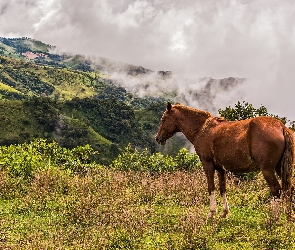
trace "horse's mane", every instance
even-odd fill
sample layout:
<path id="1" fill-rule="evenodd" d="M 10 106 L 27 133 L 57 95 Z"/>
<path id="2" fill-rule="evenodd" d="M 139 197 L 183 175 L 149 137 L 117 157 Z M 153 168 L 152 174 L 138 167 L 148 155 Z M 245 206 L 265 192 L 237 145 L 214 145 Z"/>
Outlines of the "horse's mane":
<path id="1" fill-rule="evenodd" d="M 193 117 L 196 123 L 200 125 L 200 126 L 204 126 L 207 127 L 209 123 L 217 125 L 218 124 L 226 122 L 230 122 L 228 120 L 223 117 L 217 117 L 213 116 L 210 112 L 182 105 L 178 103 L 179 104 L 174 105 L 173 108 L 180 110 L 184 117 Z"/>
<path id="2" fill-rule="evenodd" d="M 194 108 L 182 105 L 178 103 L 172 107 L 182 111 L 186 116 L 190 116 L 195 115 L 197 114 L 207 118 L 210 117 L 212 117 L 212 114 L 210 112 L 201 110 Z"/>
<path id="3" fill-rule="evenodd" d="M 228 122 L 228 120 L 226 118 L 222 117 L 215 117 L 215 120 L 218 122 Z"/>

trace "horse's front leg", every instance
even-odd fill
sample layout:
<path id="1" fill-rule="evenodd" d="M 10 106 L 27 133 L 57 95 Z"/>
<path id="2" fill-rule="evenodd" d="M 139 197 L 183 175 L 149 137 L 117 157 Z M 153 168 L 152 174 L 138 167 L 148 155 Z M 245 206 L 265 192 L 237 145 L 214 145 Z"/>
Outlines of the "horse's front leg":
<path id="1" fill-rule="evenodd" d="M 229 213 L 229 208 L 226 195 L 226 177 L 225 170 L 223 168 L 219 168 L 218 171 L 219 184 L 220 194 L 222 198 L 223 207 L 223 211 L 221 215 L 222 218 L 226 218 Z"/>
<path id="2" fill-rule="evenodd" d="M 210 211 L 207 217 L 210 218 L 214 218 L 216 214 L 217 210 L 217 205 L 216 201 L 215 192 L 214 175 L 215 171 L 212 165 L 211 164 L 206 162 L 205 164 L 203 161 L 203 167 L 206 175 L 208 187 L 208 192 L 210 196 Z"/>

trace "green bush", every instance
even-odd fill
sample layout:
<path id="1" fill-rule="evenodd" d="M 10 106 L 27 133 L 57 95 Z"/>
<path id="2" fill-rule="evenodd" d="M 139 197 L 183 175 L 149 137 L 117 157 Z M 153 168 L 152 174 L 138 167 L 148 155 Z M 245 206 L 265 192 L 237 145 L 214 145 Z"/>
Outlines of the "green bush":
<path id="1" fill-rule="evenodd" d="M 121 170 L 131 170 L 146 171 L 155 172 L 172 171 L 180 169 L 188 170 L 192 170 L 196 167 L 200 167 L 201 163 L 199 158 L 196 153 L 191 154 L 188 150 L 184 148 L 179 150 L 178 154 L 174 157 L 162 154 L 158 152 L 154 154 L 149 153 L 148 149 L 144 149 L 141 153 L 137 149 L 133 149 L 130 144 L 129 144 L 117 158 L 112 161 L 111 167 Z"/>
<path id="2" fill-rule="evenodd" d="M 173 158 L 173 157 L 167 155 L 165 156 L 158 152 L 154 154 L 153 154 L 149 157 L 147 162 L 148 170 L 153 172 L 157 172 L 172 171 L 177 169 L 177 167 L 176 163 Z"/>
<path id="3" fill-rule="evenodd" d="M 117 156 L 113 161 L 111 165 L 112 168 L 115 168 L 121 170 L 143 170 L 145 166 L 146 168 L 147 166 L 147 160 L 149 157 L 149 153 L 146 149 L 141 152 L 140 153 L 137 149 L 133 149 L 129 143 L 125 148 L 122 153 Z"/>
<path id="4" fill-rule="evenodd" d="M 34 172 L 47 169 L 51 167 L 57 167 L 68 170 L 73 173 L 83 173 L 90 162 L 90 158 L 92 155 L 97 153 L 92 149 L 90 145 L 80 146 L 73 149 L 69 149 L 61 147 L 55 142 L 48 143 L 45 139 L 37 139 L 31 142 L 17 145 L 3 146 L 0 147 L 0 167 L 5 170 L 11 175 L 15 177 L 22 177 L 27 178 L 33 175 Z"/>
<path id="5" fill-rule="evenodd" d="M 201 162 L 197 154 L 195 153 L 189 153 L 189 151 L 185 148 L 181 149 L 180 149 L 178 153 L 175 157 L 174 160 L 176 163 L 178 167 L 178 169 L 191 170 L 192 170 L 197 167 L 199 167 L 201 166 Z"/>

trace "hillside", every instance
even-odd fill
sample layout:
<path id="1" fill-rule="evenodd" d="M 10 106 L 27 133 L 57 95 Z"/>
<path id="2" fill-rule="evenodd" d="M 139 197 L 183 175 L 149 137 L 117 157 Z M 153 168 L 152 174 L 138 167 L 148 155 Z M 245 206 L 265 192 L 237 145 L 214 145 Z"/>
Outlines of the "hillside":
<path id="1" fill-rule="evenodd" d="M 138 66 L 136 66 L 102 57 L 96 58 L 88 58 L 82 55 L 74 55 L 66 53 L 59 53 L 56 47 L 36 40 L 25 37 L 21 38 L 10 38 L 0 37 L 0 55 L 8 56 L 8 57 L 34 63 L 40 65 L 57 66 L 63 68 L 69 68 L 75 70 L 79 70 L 89 72 L 97 71 L 102 72 L 106 74 L 116 72 L 124 72 L 130 75 L 136 76 L 151 73 L 154 71 Z M 109 75 L 104 77 L 109 78 Z"/>
<path id="2" fill-rule="evenodd" d="M 44 138 L 56 141 L 63 146 L 70 148 L 88 143 L 101 153 L 97 159 L 102 163 L 108 162 L 129 143 L 138 149 L 149 148 L 151 152 L 158 151 L 174 155 L 181 147 L 190 147 L 188 141 L 181 136 L 174 137 L 164 148 L 156 145 L 153 139 L 157 129 L 161 115 L 164 110 L 167 100 L 180 101 L 184 104 L 190 104 L 192 100 L 202 102 L 203 107 L 210 110 L 216 109 L 213 101 L 217 92 L 221 94 L 238 85 L 242 80 L 234 78 L 222 79 L 221 80 L 208 78 L 200 79 L 191 82 L 188 89 L 179 88 L 181 84 L 171 71 L 163 71 L 155 72 L 149 69 L 104 58 L 87 58 L 81 55 L 57 54 L 55 47 L 29 38 L 1 38 L 0 39 L 0 106 L 0 126 L 3 128 L 0 133 L 0 145 L 6 145 L 20 143 L 37 138 Z"/>
<path id="3" fill-rule="evenodd" d="M 78 55 L 60 54 L 57 53 L 57 47 L 32 39 L 26 37 L 20 38 L 10 38 L 0 37 L 0 54 L 6 56 L 16 59 L 33 62 L 40 65 L 49 65 L 63 67 L 69 67 L 73 69 L 76 69 L 88 71 L 92 71 L 91 62 L 83 57 Z"/>
<path id="4" fill-rule="evenodd" d="M 164 104 L 159 103 L 151 104 L 144 109 L 135 111 L 132 107 L 122 102 L 115 99 L 76 98 L 66 101 L 60 101 L 46 97 L 35 97 L 33 98 L 18 100 L 10 100 L 4 99 L 0 100 L 0 125 L 2 129 L 0 131 L 0 145 L 6 145 L 22 143 L 37 138 L 44 138 L 57 141 L 60 145 L 71 148 L 81 145 L 89 144 L 100 153 L 98 161 L 102 163 L 109 163 L 112 158 L 117 155 L 120 149 L 124 147 L 129 143 L 139 148 L 156 148 L 153 138 L 158 125 L 160 110 L 164 110 Z"/>
<path id="5" fill-rule="evenodd" d="M 129 143 L 139 148 L 149 148 L 153 151 L 161 149 L 154 143 L 153 137 L 156 131 L 161 114 L 165 108 L 165 102 L 163 98 L 155 98 L 151 97 L 139 98 L 122 87 L 115 85 L 114 81 L 97 69 L 87 70 L 83 61 L 80 61 L 79 56 L 75 56 L 71 59 L 58 60 L 63 56 L 54 56 L 48 52 L 53 48 L 35 40 L 22 39 L 5 39 L 1 38 L 0 71 L 0 124 L 2 128 L 0 134 L 0 145 L 7 145 L 21 143 L 37 138 L 44 138 L 57 141 L 60 145 L 71 148 L 80 145 L 91 144 L 93 148 L 99 151 L 98 162 L 107 163 L 123 148 Z M 180 148 L 173 149 L 176 143 L 172 141 L 165 150 L 172 153 Z M 182 139 L 181 147 L 185 145 Z"/>
<path id="6" fill-rule="evenodd" d="M 144 75 L 152 72 L 151 70 L 136 66 L 103 58 L 98 58 L 91 60 L 81 55 L 55 54 L 55 47 L 29 38 L 0 38 L 0 88 L 2 96 L 8 95 L 5 99 L 13 99 L 12 93 L 16 92 L 21 96 L 15 96 L 15 99 L 37 96 L 50 97 L 59 100 L 70 100 L 74 98 L 84 98 L 88 97 L 101 99 L 114 98 L 132 106 L 142 108 L 155 101 L 163 101 L 163 98 L 155 98 L 151 95 L 139 99 L 137 93 L 129 92 L 115 79 L 110 74 L 115 72 L 120 73 L 124 72 L 128 75 L 133 76 Z"/>
<path id="7" fill-rule="evenodd" d="M 217 111 L 218 108 L 214 102 L 217 95 L 225 95 L 237 86 L 243 83 L 245 79 L 230 77 L 222 79 L 213 79 L 209 77 L 198 78 L 195 76 L 184 77 L 176 74 L 170 71 L 155 71 L 139 66 L 133 65 L 103 57 L 88 57 L 81 55 L 73 55 L 65 53 L 59 53 L 56 47 L 26 37 L 20 38 L 0 38 L 0 54 L 26 62 L 34 63 L 34 65 L 51 66 L 55 68 L 61 68 L 62 75 L 68 78 L 68 83 L 74 82 L 79 85 L 81 83 L 88 82 L 87 87 L 97 86 L 94 80 L 112 87 L 120 87 L 116 90 L 116 94 L 128 91 L 129 99 L 122 101 L 133 100 L 135 96 L 144 99 L 153 97 L 172 100 L 178 102 L 189 105 L 197 102 L 202 109 L 206 109 L 210 111 Z M 58 96 L 58 98 L 71 98 L 74 92 L 78 96 L 91 96 L 92 92 L 86 93 L 81 93 L 89 89 L 83 90 L 77 86 L 75 88 L 70 89 L 71 94 L 65 90 L 62 94 L 66 97 Z M 70 87 L 66 84 L 56 88 L 54 94 L 60 94 L 62 88 L 68 89 Z M 78 71 L 76 74 L 70 74 L 62 69 Z M 54 84 L 54 80 L 58 81 L 63 80 L 57 77 L 49 82 Z M 107 93 L 114 92 L 114 88 Z M 82 71 L 85 75 L 81 77 Z M 114 97 L 118 98 L 118 94 Z M 105 92 L 103 87 L 102 92 Z"/>

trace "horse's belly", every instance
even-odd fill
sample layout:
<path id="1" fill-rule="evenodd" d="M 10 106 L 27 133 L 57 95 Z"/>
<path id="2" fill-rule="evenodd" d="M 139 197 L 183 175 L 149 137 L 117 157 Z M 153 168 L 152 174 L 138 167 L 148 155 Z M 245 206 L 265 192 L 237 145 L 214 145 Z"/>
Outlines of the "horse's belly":
<path id="1" fill-rule="evenodd" d="M 243 161 L 239 160 L 228 160 L 223 162 L 220 162 L 220 166 L 221 164 L 226 170 L 237 173 L 244 173 L 254 171 L 258 169 L 258 165 L 257 162 L 250 158 L 247 159 Z"/>
<path id="2" fill-rule="evenodd" d="M 246 138 L 235 138 L 235 140 L 231 139 L 233 140 L 225 141 L 221 142 L 214 145 L 214 159 L 217 164 L 224 167 L 226 169 L 233 172 L 248 172 L 252 171 L 257 167 L 257 163 L 253 160 L 250 154 L 250 150 Z"/>

